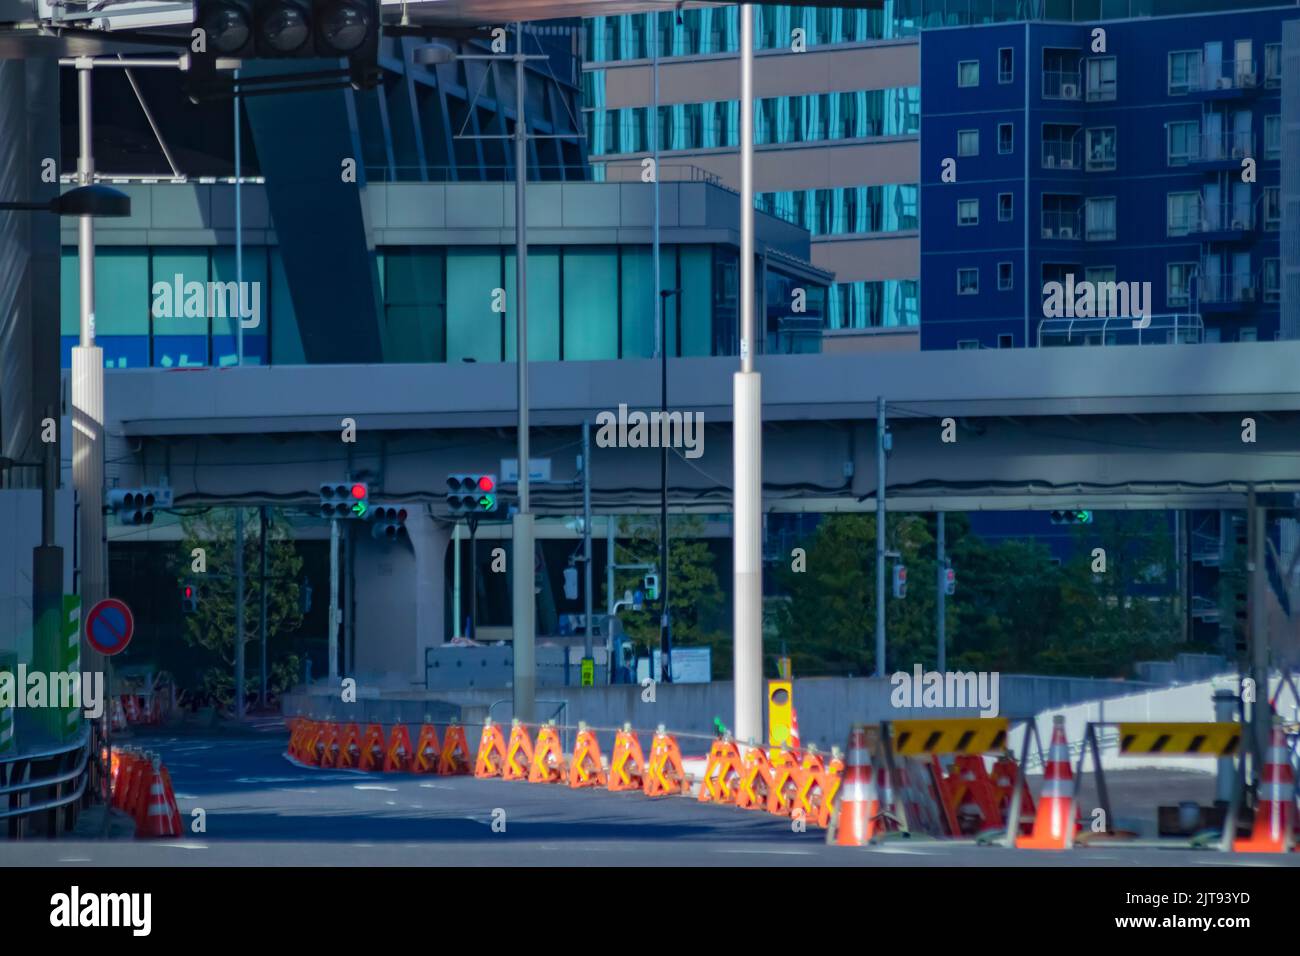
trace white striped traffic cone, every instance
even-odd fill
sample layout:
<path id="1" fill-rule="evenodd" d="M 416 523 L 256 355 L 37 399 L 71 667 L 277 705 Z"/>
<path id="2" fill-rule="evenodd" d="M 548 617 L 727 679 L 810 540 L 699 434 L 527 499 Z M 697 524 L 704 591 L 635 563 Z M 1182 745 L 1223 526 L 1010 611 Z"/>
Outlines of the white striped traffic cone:
<path id="1" fill-rule="evenodd" d="M 874 835 L 880 807 L 878 793 L 872 771 L 865 725 L 855 724 L 850 733 L 843 779 L 836 796 L 836 814 L 838 822 L 828 829 L 828 843 L 843 846 L 863 846 L 868 844 Z"/>
<path id="2" fill-rule="evenodd" d="M 1271 730 L 1270 746 L 1263 764 L 1252 836 L 1234 840 L 1233 849 L 1238 852 L 1255 852 L 1286 853 L 1293 847 L 1296 818 L 1295 803 L 1295 778 L 1286 747 L 1285 733 L 1280 723 L 1275 720 Z"/>
<path id="3" fill-rule="evenodd" d="M 1058 714 L 1053 720 L 1053 733 L 1034 825 L 1031 834 L 1017 837 L 1015 844 L 1017 848 L 1050 849 L 1067 849 L 1072 848 L 1077 827 L 1074 807 L 1075 787 L 1069 756 L 1064 717 Z"/>

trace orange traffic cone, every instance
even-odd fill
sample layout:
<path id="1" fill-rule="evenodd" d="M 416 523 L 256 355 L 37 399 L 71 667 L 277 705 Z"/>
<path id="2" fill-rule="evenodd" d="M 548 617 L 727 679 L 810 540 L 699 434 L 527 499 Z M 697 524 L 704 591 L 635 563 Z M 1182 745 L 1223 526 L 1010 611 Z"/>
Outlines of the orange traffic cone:
<path id="1" fill-rule="evenodd" d="M 792 703 L 791 708 L 791 720 L 787 739 L 784 746 L 789 750 L 798 753 L 802 748 L 799 731 L 797 715 L 797 712 Z"/>
<path id="2" fill-rule="evenodd" d="M 565 764 L 562 746 L 554 720 L 551 720 L 539 730 L 529 773 L 529 783 L 546 783 L 563 782 L 565 775 Z"/>
<path id="3" fill-rule="evenodd" d="M 1019 848 L 1048 849 L 1068 849 L 1072 847 L 1077 829 L 1074 804 L 1075 783 L 1070 763 L 1064 716 L 1056 715 L 1053 719 L 1053 732 L 1035 819 L 1031 834 L 1016 837 L 1015 846 Z"/>
<path id="4" fill-rule="evenodd" d="M 608 777 L 608 790 L 617 792 L 642 789 L 645 781 L 645 760 L 637 735 L 632 731 L 630 723 L 625 723 L 623 729 L 616 736 Z"/>
<path id="5" fill-rule="evenodd" d="M 377 771 L 382 769 L 385 761 L 385 739 L 381 725 L 376 723 L 368 724 L 360 754 L 359 768 L 366 771 Z"/>
<path id="6" fill-rule="evenodd" d="M 384 772 L 409 772 L 412 768 L 414 752 L 408 730 L 405 725 L 400 723 L 394 725 L 391 732 L 383 768 Z"/>
<path id="7" fill-rule="evenodd" d="M 684 770 L 679 746 L 674 736 L 666 733 L 665 725 L 660 724 L 653 739 L 650 757 L 644 782 L 643 792 L 648 796 L 654 797 L 679 793 L 689 795 L 691 784 Z"/>
<path id="8" fill-rule="evenodd" d="M 1286 853 L 1295 845 L 1294 831 L 1296 823 L 1295 795 L 1296 791 L 1294 772 L 1289 760 L 1284 729 L 1275 719 L 1271 732 L 1270 746 L 1263 763 L 1252 835 L 1248 838 L 1234 839 L 1233 850 L 1239 852 L 1268 853 Z"/>
<path id="9" fill-rule="evenodd" d="M 154 755 L 149 768 L 147 790 L 144 791 L 144 799 L 140 805 L 140 813 L 137 817 L 136 837 L 180 837 L 179 816 L 174 805 L 174 796 L 169 806 L 167 790 L 161 771 L 161 760 Z"/>
<path id="10" fill-rule="evenodd" d="M 443 747 L 439 758 L 437 771 L 438 775 L 459 775 L 472 773 L 472 759 L 463 726 L 458 724 L 449 724 L 443 739 Z"/>
<path id="11" fill-rule="evenodd" d="M 517 719 L 512 719 L 512 727 L 508 745 L 506 759 L 501 775 L 503 780 L 526 780 L 533 760 L 533 744 L 526 727 Z"/>
<path id="12" fill-rule="evenodd" d="M 573 756 L 569 769 L 569 787 L 576 788 L 606 785 L 607 779 L 597 738 L 584 722 L 580 722 L 577 738 L 575 742 Z"/>
<path id="13" fill-rule="evenodd" d="M 427 714 L 420 731 L 414 753 L 412 771 L 418 774 L 431 774 L 437 772 L 437 767 L 440 756 L 440 747 L 435 727 Z"/>
<path id="14" fill-rule="evenodd" d="M 489 716 L 485 721 L 477 754 L 474 774 L 476 778 L 484 779 L 501 776 L 506 760 L 506 750 L 505 741 L 500 726 L 494 723 Z"/>
<path id="15" fill-rule="evenodd" d="M 839 789 L 832 816 L 832 825 L 827 832 L 827 842 L 843 846 L 864 846 L 871 842 L 876 833 L 880 804 L 868 748 L 866 726 L 858 724 L 852 727 L 849 738 L 843 781 Z"/>

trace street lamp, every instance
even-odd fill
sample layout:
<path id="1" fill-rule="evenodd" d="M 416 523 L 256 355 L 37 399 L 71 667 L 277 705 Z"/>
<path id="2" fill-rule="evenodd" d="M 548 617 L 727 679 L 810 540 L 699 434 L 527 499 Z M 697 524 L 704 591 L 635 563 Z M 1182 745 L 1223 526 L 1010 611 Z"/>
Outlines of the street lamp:
<path id="1" fill-rule="evenodd" d="M 660 440 L 661 488 L 660 565 L 662 579 L 660 584 L 661 608 L 661 680 L 665 683 L 671 683 L 671 626 L 669 600 L 668 522 L 667 442 Z M 661 422 L 667 422 L 667 328 L 666 310 L 668 298 L 680 295 L 681 288 L 660 290 L 659 326 L 659 345 L 661 372 Z"/>
<path id="2" fill-rule="evenodd" d="M 129 217 L 131 212 L 131 198 L 121 191 L 99 184 L 75 187 L 47 202 L 8 201 L 0 203 L 0 211 L 47 211 L 63 216 L 88 216 L 98 218 L 118 218 Z"/>

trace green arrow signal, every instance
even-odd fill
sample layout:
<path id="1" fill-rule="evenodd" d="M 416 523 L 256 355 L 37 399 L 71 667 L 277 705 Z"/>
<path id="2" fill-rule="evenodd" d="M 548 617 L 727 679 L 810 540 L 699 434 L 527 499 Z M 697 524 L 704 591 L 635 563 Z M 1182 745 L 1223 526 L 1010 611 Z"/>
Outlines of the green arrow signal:
<path id="1" fill-rule="evenodd" d="M 492 510 L 495 504 L 494 496 L 490 495 L 484 495 L 477 501 L 480 507 L 485 510 Z"/>
<path id="2" fill-rule="evenodd" d="M 367 510 L 367 506 L 365 502 L 359 501 L 353 505 L 352 509 L 353 513 L 359 517 L 363 516 Z"/>

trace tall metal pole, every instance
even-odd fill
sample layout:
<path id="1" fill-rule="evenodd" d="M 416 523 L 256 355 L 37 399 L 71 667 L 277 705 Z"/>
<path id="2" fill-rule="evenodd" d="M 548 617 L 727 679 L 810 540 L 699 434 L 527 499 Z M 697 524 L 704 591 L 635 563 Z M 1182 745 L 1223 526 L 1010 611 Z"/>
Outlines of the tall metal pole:
<path id="1" fill-rule="evenodd" d="M 235 568 L 236 590 L 235 617 L 235 718 L 241 721 L 245 715 L 245 617 L 244 604 L 245 600 L 244 559 L 244 509 L 237 505 L 235 515 Z"/>
<path id="2" fill-rule="evenodd" d="M 653 189 L 654 214 L 653 219 L 653 262 L 656 320 L 656 349 L 659 353 L 661 369 L 661 410 L 664 414 L 663 421 L 667 421 L 667 366 L 668 344 L 665 303 L 666 297 L 661 287 L 660 207 L 659 164 L 659 58 L 661 42 L 660 13 L 648 14 L 653 20 L 653 80 L 652 141 L 654 174 Z M 668 453 L 666 443 L 660 442 L 661 499 L 660 518 L 660 557 L 659 564 L 661 611 L 661 668 L 659 678 L 664 683 L 672 683 L 671 658 L 671 616 L 669 602 L 669 568 L 668 557 L 669 541 L 668 518 Z"/>
<path id="3" fill-rule="evenodd" d="M 875 677 L 885 677 L 885 665 L 886 643 L 885 620 L 886 502 L 886 433 L 885 400 L 881 395 L 877 400 L 876 422 L 877 426 L 876 555 L 876 617 L 875 640 Z"/>
<path id="4" fill-rule="evenodd" d="M 516 254 L 515 309 L 517 318 L 518 420 L 518 509 L 513 519 L 513 716 L 525 722 L 534 721 L 536 680 L 535 661 L 534 528 L 529 499 L 529 431 L 528 402 L 526 188 L 527 176 L 526 85 L 523 23 L 516 22 L 515 80 L 516 84 L 515 159 Z"/>
<path id="5" fill-rule="evenodd" d="M 761 439 L 762 419 L 761 376 L 754 370 L 755 318 L 753 152 L 753 7 L 747 3 L 740 7 L 740 161 L 741 175 L 740 214 L 740 371 L 733 376 L 733 468 L 735 527 L 734 538 L 734 613 L 733 626 L 735 711 L 734 722 L 736 737 L 743 742 L 762 740 L 762 564 L 761 543 L 762 475 Z"/>
<path id="6" fill-rule="evenodd" d="M 236 301 L 234 321 L 236 325 L 237 347 L 237 365 L 242 366 L 244 358 L 244 331 L 242 314 L 244 305 L 243 261 L 242 248 L 242 207 L 241 184 L 242 174 L 240 100 L 239 96 L 233 96 L 234 131 L 234 172 L 236 284 Z M 237 83 L 239 78 L 239 71 L 235 70 L 233 76 Z"/>
<path id="7" fill-rule="evenodd" d="M 460 523 L 458 519 L 453 526 L 453 554 L 454 558 L 453 579 L 453 637 L 460 637 L 462 624 L 461 572 Z"/>
<path id="8" fill-rule="evenodd" d="M 338 654 L 339 594 L 339 527 L 337 518 L 330 518 L 330 582 L 328 640 L 328 652 L 329 656 L 328 669 L 329 680 L 332 685 L 337 685 L 339 675 Z"/>
<path id="9" fill-rule="evenodd" d="M 79 346 L 72 348 L 73 452 L 73 475 L 80 515 L 79 586 L 84 614 L 97 602 L 107 596 L 106 561 L 104 537 L 103 384 L 103 353 L 95 344 L 94 219 L 84 215 L 78 222 L 78 248 L 80 319 Z M 81 185 L 91 185 L 94 179 L 92 103 L 91 92 L 92 61 L 88 58 L 77 59 L 79 143 L 78 178 Z M 83 667 L 89 671 L 103 669 L 103 658 L 83 640 L 82 653 Z"/>
<path id="10" fill-rule="evenodd" d="M 616 646 L 613 634 L 613 622 L 615 599 L 615 563 L 616 539 L 615 516 L 611 514 L 606 516 L 606 619 L 603 631 L 606 638 L 609 683 L 615 683 L 619 675 L 616 668 L 620 661 L 620 649 Z"/>
<path id="11" fill-rule="evenodd" d="M 268 574 L 268 545 L 267 538 L 270 525 L 267 506 L 263 505 L 259 508 L 260 528 L 260 590 L 260 682 L 259 703 L 262 708 L 266 708 L 268 697 L 268 590 L 267 586 Z"/>
<path id="12" fill-rule="evenodd" d="M 1265 563 L 1266 555 L 1267 511 L 1260 503 L 1253 485 L 1249 489 L 1247 517 L 1248 527 L 1247 589 L 1250 666 L 1250 674 L 1255 686 L 1255 702 L 1249 709 L 1256 757 L 1252 776 L 1255 781 L 1260 780 L 1263 756 L 1269 752 L 1272 719 L 1269 704 L 1269 650 L 1266 623 L 1266 590 L 1268 586 Z"/>
<path id="13" fill-rule="evenodd" d="M 583 497 L 584 575 L 584 603 L 585 625 L 584 657 L 593 658 L 593 639 L 594 607 L 592 553 L 591 465 L 590 422 L 584 421 L 582 431 Z"/>
<path id="14" fill-rule="evenodd" d="M 946 672 L 946 584 L 945 537 L 945 512 L 939 510 L 936 521 L 937 581 L 936 622 L 937 644 L 937 671 L 941 673 Z"/>

